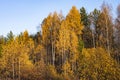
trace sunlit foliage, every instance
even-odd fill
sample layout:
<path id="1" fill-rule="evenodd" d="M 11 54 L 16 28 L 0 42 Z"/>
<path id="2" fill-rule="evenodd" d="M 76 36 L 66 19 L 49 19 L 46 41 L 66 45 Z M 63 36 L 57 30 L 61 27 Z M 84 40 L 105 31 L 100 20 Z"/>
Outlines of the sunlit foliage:
<path id="1" fill-rule="evenodd" d="M 119 34 L 120 15 L 119 6 L 118 9 L 118 16 L 115 22 L 115 26 L 112 20 L 112 14 L 111 16 L 109 8 L 110 9 L 108 5 L 104 4 L 101 10 L 94 9 L 89 15 L 83 6 L 80 10 L 80 12 L 74 5 L 65 17 L 61 13 L 59 14 L 56 12 L 49 14 L 46 18 L 45 17 L 41 25 L 41 31 L 40 31 L 35 34 L 29 35 L 28 31 L 26 30 L 20 34 L 15 36 L 11 30 L 8 34 L 7 37 L 0 36 L 0 80 L 120 80 L 120 57 L 119 52 L 120 46 L 119 39 L 120 35 Z"/>

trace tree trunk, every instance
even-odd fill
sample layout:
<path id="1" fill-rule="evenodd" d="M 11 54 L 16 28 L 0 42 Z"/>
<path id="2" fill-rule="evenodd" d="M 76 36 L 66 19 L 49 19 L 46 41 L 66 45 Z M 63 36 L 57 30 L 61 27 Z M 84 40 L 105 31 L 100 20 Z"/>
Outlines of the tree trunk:
<path id="1" fill-rule="evenodd" d="M 107 33 L 107 49 L 110 57 L 110 49 L 109 40 L 108 27 L 108 20 L 106 18 L 107 18 L 105 14 L 106 25 L 106 27 L 107 31 L 106 29 Z M 109 18 L 109 17 L 108 16 L 108 18 Z"/>
<path id="2" fill-rule="evenodd" d="M 93 41 L 93 46 L 95 49 L 95 39 L 93 31 L 94 32 L 92 29 L 92 33 Z"/>

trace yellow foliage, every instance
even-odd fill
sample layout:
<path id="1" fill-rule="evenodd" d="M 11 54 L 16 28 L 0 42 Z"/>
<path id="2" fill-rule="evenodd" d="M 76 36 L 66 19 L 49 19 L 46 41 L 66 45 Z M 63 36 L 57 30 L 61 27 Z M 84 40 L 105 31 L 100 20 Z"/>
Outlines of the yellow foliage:
<path id="1" fill-rule="evenodd" d="M 63 21 L 60 28 L 59 33 L 59 38 L 58 36 L 59 40 L 58 40 L 56 45 L 59 52 L 61 53 L 64 48 L 64 51 L 68 50 L 70 46 L 70 32 L 67 27 L 67 23 L 64 21 Z"/>
<path id="2" fill-rule="evenodd" d="M 96 80 L 101 79 L 99 80 L 103 79 L 101 80 L 105 79 L 106 80 L 106 79 L 115 80 L 119 79 L 120 74 L 119 71 L 120 71 L 119 66 L 103 48 L 93 48 L 89 49 L 83 49 L 82 54 L 83 57 L 80 61 L 79 66 L 80 64 L 79 68 L 80 72 L 81 80 L 83 79 L 87 80 L 89 79 Z M 119 67 L 116 67 L 117 66 Z"/>
<path id="3" fill-rule="evenodd" d="M 45 19 L 44 20 L 42 26 L 42 36 L 43 34 L 42 39 L 45 46 L 47 44 L 50 43 L 50 39 L 49 41 L 48 36 L 50 36 L 50 32 L 52 20 L 52 18 L 51 14 Z"/>
<path id="4" fill-rule="evenodd" d="M 74 5 L 68 14 L 66 18 L 67 22 L 68 22 L 68 26 L 71 31 L 73 31 L 78 35 L 82 34 L 83 26 L 81 23 L 81 16 L 79 12 L 76 8 Z"/>
<path id="5" fill-rule="evenodd" d="M 69 79 L 71 77 L 73 77 L 73 71 L 71 69 L 70 63 L 67 61 L 66 61 L 63 66 L 64 67 L 62 67 L 64 72 L 63 73 L 63 74 L 66 78 L 68 75 Z"/>
<path id="6" fill-rule="evenodd" d="M 17 74 L 14 76 L 22 75 L 28 77 L 28 73 L 25 72 L 32 70 L 33 66 L 32 62 L 29 60 L 29 57 L 30 47 L 32 47 L 31 42 L 33 40 L 30 40 L 31 41 L 27 43 L 29 44 L 24 44 L 24 41 L 20 41 L 19 37 L 16 37 L 15 40 L 11 41 L 12 42 L 2 46 L 3 50 L 2 52 L 3 54 L 2 59 L 5 64 L 6 64 L 3 69 L 3 70 L 6 69 L 5 73 L 8 73 L 5 75 L 11 75 L 9 74 L 13 72 L 13 69 Z M 18 72 L 20 69 L 20 74 L 18 74 Z M 29 40 L 29 38 L 27 39 Z M 34 44 L 33 42 L 32 44 Z M 31 46 L 28 46 L 29 45 Z"/>

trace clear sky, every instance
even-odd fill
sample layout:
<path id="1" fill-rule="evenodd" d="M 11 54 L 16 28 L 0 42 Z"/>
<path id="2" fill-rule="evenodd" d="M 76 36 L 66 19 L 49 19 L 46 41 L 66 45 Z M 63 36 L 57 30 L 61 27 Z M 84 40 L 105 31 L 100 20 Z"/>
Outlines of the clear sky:
<path id="1" fill-rule="evenodd" d="M 65 15 L 69 12 L 69 11 L 73 5 L 77 7 L 77 9 L 80 9 L 82 6 L 85 7 L 88 13 L 94 10 L 94 8 L 100 9 L 101 6 L 103 2 L 104 1 L 111 5 L 112 5 L 112 12 L 115 19 L 116 15 L 116 9 L 118 5 L 119 3 L 120 5 L 120 0 L 0 0 L 0 35 L 2 35 L 6 36 L 6 35 L 10 30 L 16 35 L 26 30 L 31 34 L 33 34 L 37 32 L 37 26 L 39 26 L 44 18 L 51 12 L 57 11 L 59 13 L 61 10 L 64 16 Z"/>

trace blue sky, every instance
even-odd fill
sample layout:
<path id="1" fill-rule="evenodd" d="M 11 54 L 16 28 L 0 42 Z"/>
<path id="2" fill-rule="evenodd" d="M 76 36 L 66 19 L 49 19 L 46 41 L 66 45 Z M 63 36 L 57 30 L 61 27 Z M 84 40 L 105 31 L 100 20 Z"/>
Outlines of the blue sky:
<path id="1" fill-rule="evenodd" d="M 21 32 L 25 31 L 26 29 L 31 34 L 33 34 L 37 32 L 37 26 L 39 26 L 43 19 L 51 12 L 57 11 L 59 13 L 61 10 L 64 16 L 65 15 L 69 12 L 69 11 L 73 5 L 77 7 L 77 9 L 80 9 L 82 6 L 85 7 L 88 13 L 94 10 L 94 8 L 100 9 L 101 6 L 103 2 L 104 1 L 111 5 L 112 5 L 112 12 L 115 19 L 116 15 L 116 9 L 118 5 L 119 3 L 120 5 L 120 0 L 0 0 L 0 35 L 2 35 L 6 36 L 7 34 L 10 30 L 16 35 L 17 35 Z"/>

